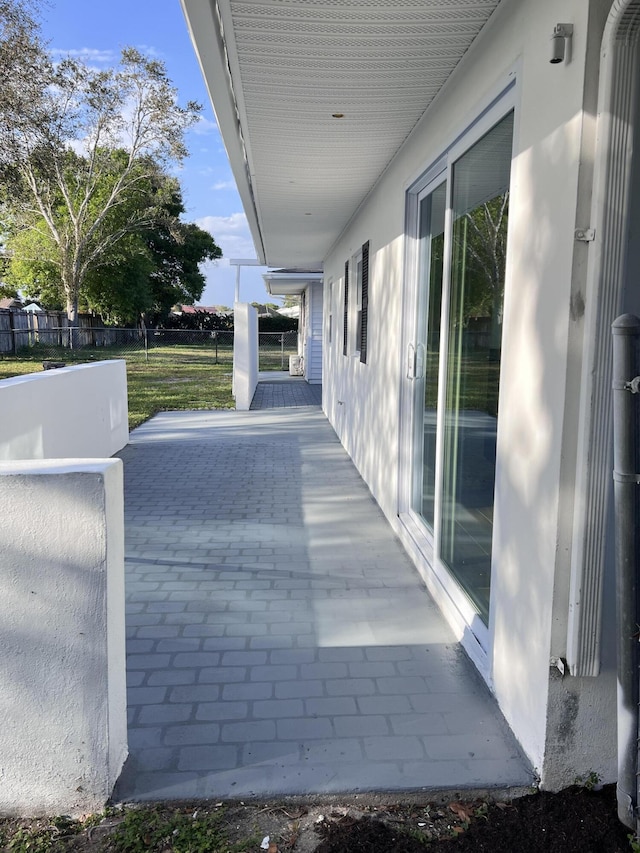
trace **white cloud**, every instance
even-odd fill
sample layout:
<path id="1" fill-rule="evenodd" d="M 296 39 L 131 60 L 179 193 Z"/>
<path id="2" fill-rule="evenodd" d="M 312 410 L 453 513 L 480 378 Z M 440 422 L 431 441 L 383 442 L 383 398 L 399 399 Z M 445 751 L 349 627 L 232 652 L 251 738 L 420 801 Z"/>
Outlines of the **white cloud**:
<path id="1" fill-rule="evenodd" d="M 198 226 L 210 232 L 223 251 L 223 258 L 216 262 L 203 265 L 207 283 L 201 304 L 222 304 L 231 305 L 234 301 L 237 276 L 237 268 L 230 266 L 229 259 L 246 258 L 255 258 L 256 253 L 251 238 L 245 213 L 234 213 L 228 216 L 206 216 L 196 221 Z M 240 292 L 241 300 L 263 302 L 268 300 L 262 274 L 265 268 L 251 267 L 243 267 L 241 271 Z"/>
<path id="2" fill-rule="evenodd" d="M 232 180 L 225 181 L 219 181 L 215 183 L 212 187 L 213 191 L 231 190 L 235 190 L 236 188 L 235 182 Z"/>
<path id="3" fill-rule="evenodd" d="M 86 47 L 69 49 L 53 48 L 49 51 L 54 60 L 62 59 L 69 57 L 80 61 L 89 66 L 104 65 L 114 66 L 119 63 L 121 56 L 121 52 L 109 49 L 104 50 Z M 137 45 L 136 49 L 145 56 L 154 59 L 159 59 L 163 56 L 155 47 L 146 45 Z"/>
<path id="4" fill-rule="evenodd" d="M 215 216 L 211 215 L 203 217 L 197 221 L 198 226 L 213 233 L 218 233 L 222 232 L 230 234 L 235 234 L 245 231 L 248 235 L 249 231 L 246 216 L 243 212 L 238 212 L 225 216 Z"/>
<path id="5" fill-rule="evenodd" d="M 222 250 L 224 258 L 254 258 L 256 254 L 245 214 L 237 212 L 227 216 L 206 216 L 196 220 L 196 224 L 201 228 L 209 232 L 214 238 Z"/>
<path id="6" fill-rule="evenodd" d="M 151 58 L 160 59 L 164 59 L 164 54 L 156 48 L 154 46 L 141 44 L 142 45 L 136 45 L 136 49 L 140 51 L 144 55 Z"/>
<path id="7" fill-rule="evenodd" d="M 201 115 L 196 123 L 190 131 L 199 135 L 204 135 L 216 133 L 219 133 L 217 123 Z"/>
<path id="8" fill-rule="evenodd" d="M 114 65 L 118 63 L 120 54 L 112 50 L 101 50 L 89 48 L 70 49 L 66 50 L 55 48 L 50 51 L 54 59 L 62 59 L 69 57 L 79 60 L 88 65 Z"/>

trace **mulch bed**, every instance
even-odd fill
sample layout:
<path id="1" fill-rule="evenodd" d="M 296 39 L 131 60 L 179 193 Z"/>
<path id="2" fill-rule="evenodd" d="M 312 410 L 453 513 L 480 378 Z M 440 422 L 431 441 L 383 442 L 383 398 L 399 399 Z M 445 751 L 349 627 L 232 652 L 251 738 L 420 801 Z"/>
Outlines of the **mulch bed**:
<path id="1" fill-rule="evenodd" d="M 468 826 L 457 824 L 448 836 L 433 837 L 427 828 L 420 839 L 406 833 L 407 824 L 394 826 L 375 818 L 365 817 L 350 824 L 340 820 L 323 824 L 320 831 L 325 838 L 314 853 L 424 853 L 428 851 L 445 851 L 451 853 L 561 853 L 627 853 L 631 850 L 629 838 L 630 831 L 620 823 L 617 817 L 615 786 L 607 786 L 600 791 L 590 791 L 584 788 L 573 787 L 556 794 L 542 792 L 520 798 L 510 804 L 502 803 L 492 804 L 483 808 L 481 804 L 452 804 L 455 815 L 464 817 L 464 809 L 468 810 Z"/>

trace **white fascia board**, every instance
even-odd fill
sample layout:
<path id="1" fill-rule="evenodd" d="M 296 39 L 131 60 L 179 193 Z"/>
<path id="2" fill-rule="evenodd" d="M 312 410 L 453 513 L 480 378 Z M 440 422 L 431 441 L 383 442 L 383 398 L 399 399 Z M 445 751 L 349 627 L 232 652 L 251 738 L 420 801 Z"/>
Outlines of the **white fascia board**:
<path id="1" fill-rule="evenodd" d="M 248 222 L 258 258 L 262 265 L 266 265 L 265 251 L 253 189 L 240 117 L 240 112 L 233 85 L 224 35 L 218 15 L 217 3 L 206 0 L 180 0 L 194 50 L 199 63 L 237 187 Z"/>

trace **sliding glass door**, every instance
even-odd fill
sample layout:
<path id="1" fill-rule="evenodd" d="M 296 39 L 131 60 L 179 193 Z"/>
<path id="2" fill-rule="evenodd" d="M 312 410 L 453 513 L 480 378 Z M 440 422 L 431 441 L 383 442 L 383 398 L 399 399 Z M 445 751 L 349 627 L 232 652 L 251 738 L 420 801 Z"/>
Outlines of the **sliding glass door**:
<path id="1" fill-rule="evenodd" d="M 419 375 L 416 392 L 419 396 L 417 403 L 417 429 L 415 455 L 414 505 L 432 532 L 434 525 L 435 499 L 437 405 L 438 379 L 440 360 L 440 324 L 442 301 L 445 208 L 446 204 L 446 185 L 443 183 L 419 201 L 420 250 L 420 274 L 423 280 L 422 294 L 420 343 L 418 349 L 424 374 L 424 382 Z"/>
<path id="2" fill-rule="evenodd" d="M 486 625 L 489 617 L 492 536 L 503 309 L 513 118 L 511 112 L 448 167 L 440 184 L 430 188 L 418 199 L 419 277 L 419 316 L 416 352 L 422 354 L 424 366 L 417 372 L 415 386 L 412 508 L 433 538 L 434 561 L 445 568 Z"/>

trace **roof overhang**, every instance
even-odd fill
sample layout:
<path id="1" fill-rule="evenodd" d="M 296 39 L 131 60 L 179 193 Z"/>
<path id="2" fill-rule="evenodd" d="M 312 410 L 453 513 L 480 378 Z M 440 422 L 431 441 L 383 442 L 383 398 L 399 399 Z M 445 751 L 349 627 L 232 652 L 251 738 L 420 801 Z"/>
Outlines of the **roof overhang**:
<path id="1" fill-rule="evenodd" d="M 277 296 L 292 296 L 302 294 L 307 287 L 314 283 L 322 283 L 324 275 L 320 272 L 282 271 L 271 271 L 262 275 L 263 277 L 267 291 L 270 295 Z"/>
<path id="2" fill-rule="evenodd" d="M 319 268 L 329 251 L 502 0 L 255 0 L 181 0 L 194 47 L 204 76 L 260 261 L 272 267 Z"/>

